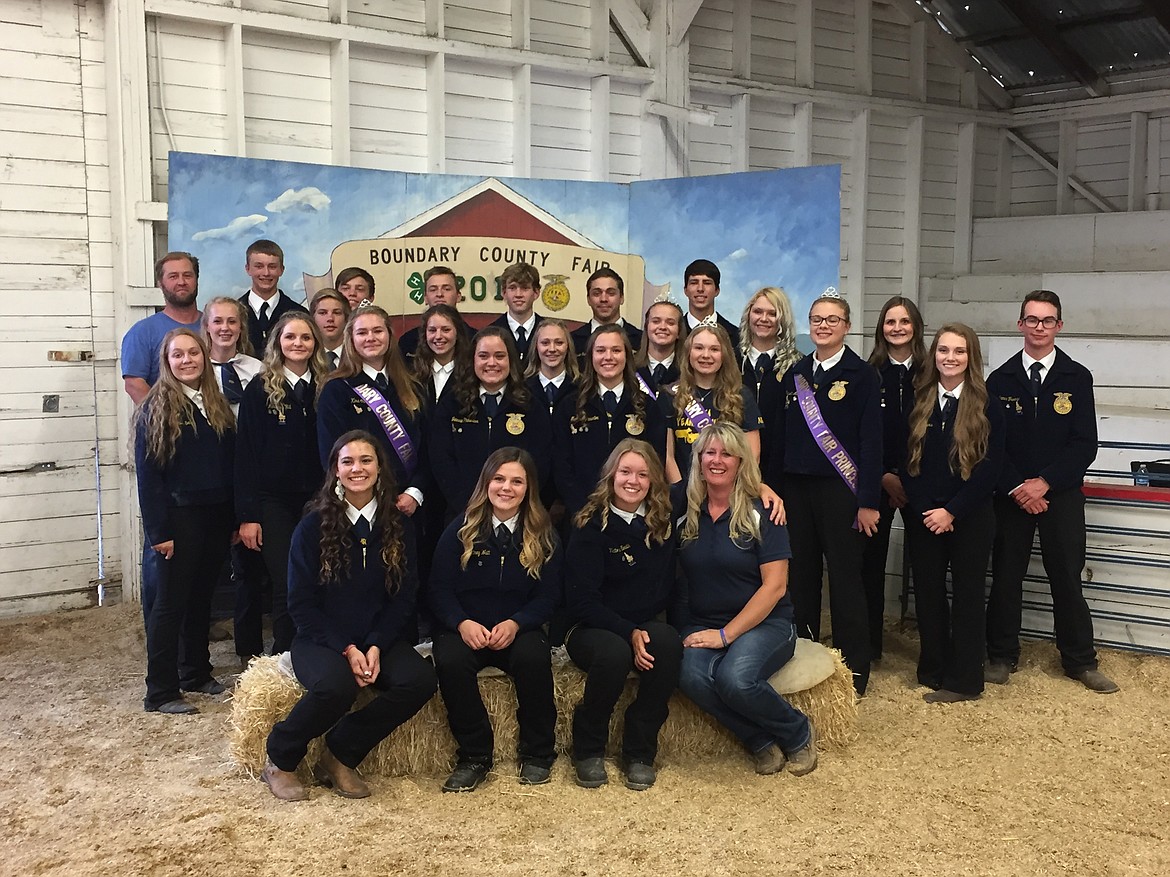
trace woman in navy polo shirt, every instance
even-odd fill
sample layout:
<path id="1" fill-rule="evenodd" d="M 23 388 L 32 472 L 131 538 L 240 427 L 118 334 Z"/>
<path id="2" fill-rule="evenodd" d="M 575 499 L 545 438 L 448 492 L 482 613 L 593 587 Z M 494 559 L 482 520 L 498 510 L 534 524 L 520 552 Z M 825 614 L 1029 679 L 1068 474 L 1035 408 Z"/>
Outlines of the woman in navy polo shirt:
<path id="1" fill-rule="evenodd" d="M 796 639 L 792 604 L 787 595 L 789 547 L 787 531 L 766 518 L 759 497 L 760 471 L 742 431 L 733 424 L 718 422 L 704 428 L 694 446 L 695 457 L 687 487 L 687 511 L 680 535 L 680 563 L 687 580 L 686 601 L 680 625 L 684 648 L 679 687 L 695 703 L 734 733 L 752 754 L 758 774 L 774 774 L 786 765 L 794 775 L 805 775 L 817 766 L 815 731 L 809 719 L 772 688 L 768 679 L 793 657 Z"/>

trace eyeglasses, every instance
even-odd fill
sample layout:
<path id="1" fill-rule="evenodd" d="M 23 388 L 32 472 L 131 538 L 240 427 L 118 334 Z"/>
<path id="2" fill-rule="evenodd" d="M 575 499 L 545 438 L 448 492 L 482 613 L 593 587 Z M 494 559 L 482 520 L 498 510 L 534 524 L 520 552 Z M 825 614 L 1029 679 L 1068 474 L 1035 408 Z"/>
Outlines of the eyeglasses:
<path id="1" fill-rule="evenodd" d="M 837 315 L 830 315 L 826 316 L 816 315 L 810 315 L 809 320 L 810 326 L 818 326 L 823 323 L 831 327 L 835 328 L 844 321 L 844 317 Z"/>
<path id="2" fill-rule="evenodd" d="M 1049 316 L 1042 318 L 1030 315 L 1023 318 L 1022 323 L 1029 328 L 1035 328 L 1042 325 L 1045 328 L 1050 329 L 1055 328 L 1058 322 L 1058 318 L 1054 316 Z"/>

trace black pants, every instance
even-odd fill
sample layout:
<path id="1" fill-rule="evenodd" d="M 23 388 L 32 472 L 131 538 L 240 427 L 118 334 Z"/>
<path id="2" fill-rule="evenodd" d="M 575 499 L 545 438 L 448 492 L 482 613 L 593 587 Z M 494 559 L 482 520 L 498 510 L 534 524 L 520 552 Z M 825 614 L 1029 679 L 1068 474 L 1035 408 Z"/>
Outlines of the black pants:
<path id="1" fill-rule="evenodd" d="M 1064 670 L 1070 674 L 1098 667 L 1097 657 L 1093 642 L 1093 621 L 1081 588 L 1086 548 L 1084 495 L 1078 487 L 1048 494 L 1049 510 L 1038 515 L 1031 515 L 1020 509 L 1010 497 L 997 498 L 995 505 L 997 521 L 992 567 L 992 584 L 987 609 L 987 651 L 989 660 L 1016 666 L 1020 653 L 1019 637 L 1022 609 L 1022 584 L 1029 565 L 1035 532 L 1039 530 L 1042 561 L 1051 592 L 1055 637 Z"/>
<path id="2" fill-rule="evenodd" d="M 543 631 L 537 630 L 519 634 L 508 648 L 496 651 L 487 648 L 473 650 L 465 644 L 458 633 L 447 631 L 435 637 L 433 654 L 440 688 L 448 714 L 450 729 L 458 745 L 457 760 L 491 766 L 493 762 L 494 738 L 490 720 L 480 694 L 477 677 L 478 671 L 488 666 L 497 667 L 513 677 L 518 705 L 517 716 L 519 727 L 519 758 L 522 764 L 529 762 L 543 766 L 551 766 L 555 759 L 555 730 L 556 716 L 549 644 Z"/>
<path id="3" fill-rule="evenodd" d="M 379 675 L 372 685 L 378 695 L 360 710 L 349 713 L 359 690 L 347 659 L 336 650 L 299 638 L 293 641 L 291 649 L 294 672 L 306 691 L 287 717 L 272 728 L 267 741 L 268 758 L 281 770 L 293 771 L 304 757 L 310 742 L 323 734 L 329 751 L 344 765 L 355 769 L 371 750 L 395 729 L 415 715 L 432 698 L 437 686 L 434 668 L 402 639 L 381 651 Z"/>
<path id="4" fill-rule="evenodd" d="M 182 689 L 195 689 L 210 680 L 212 671 L 208 642 L 212 592 L 219 572 L 227 556 L 234 520 L 231 503 L 168 508 L 175 548 L 165 576 L 159 581 L 147 625 L 147 666 L 145 707 L 153 708 L 178 698 Z"/>
<path id="5" fill-rule="evenodd" d="M 867 539 L 863 552 L 862 575 L 866 599 L 871 655 L 872 660 L 878 660 L 883 653 L 884 616 L 886 585 L 886 567 L 893 519 L 896 511 L 890 504 L 888 494 L 882 490 L 879 507 L 880 516 L 877 534 Z"/>
<path id="6" fill-rule="evenodd" d="M 635 668 L 631 643 L 611 631 L 580 626 L 573 629 L 566 644 L 569 655 L 577 666 L 588 674 L 584 694 L 573 715 L 573 753 L 575 759 L 604 757 L 612 712 L 622 694 L 628 674 Z M 647 671 L 639 670 L 638 693 L 625 711 L 622 750 L 622 756 L 627 761 L 652 765 L 657 752 L 659 732 L 669 713 L 669 699 L 677 687 L 682 656 L 681 638 L 673 627 L 663 622 L 649 621 L 638 626 L 651 636 L 647 649 L 654 658 L 653 668 Z"/>
<path id="7" fill-rule="evenodd" d="M 237 654 L 242 656 L 257 655 L 263 652 L 262 622 L 264 609 L 262 578 L 253 567 L 259 560 L 271 583 L 272 599 L 273 654 L 279 654 L 290 649 L 295 633 L 295 627 L 287 608 L 288 559 L 292 535 L 303 514 L 303 509 L 311 494 L 265 495 L 261 500 L 262 545 L 258 553 L 242 547 L 244 573 L 237 581 L 237 598 L 235 616 L 235 645 Z"/>
<path id="8" fill-rule="evenodd" d="M 983 633 L 985 625 L 985 580 L 994 535 L 995 519 L 990 497 L 955 523 L 953 532 L 936 535 L 930 532 L 917 514 L 908 513 L 906 526 L 915 585 L 915 604 L 920 636 L 920 654 L 917 673 L 919 682 L 929 687 L 976 695 L 983 692 Z M 951 571 L 952 595 L 948 604 L 946 581 L 948 565 Z"/>
<path id="9" fill-rule="evenodd" d="M 822 477 L 787 474 L 785 478 L 785 500 L 792 553 L 789 569 L 789 590 L 794 606 L 794 621 L 798 634 L 819 641 L 823 566 L 827 559 L 833 644 L 841 651 L 846 664 L 853 673 L 855 689 L 860 695 L 866 690 L 870 669 L 870 641 L 867 603 L 862 578 L 862 557 L 868 538 L 854 526 L 858 508 L 855 496 L 839 477 Z"/>

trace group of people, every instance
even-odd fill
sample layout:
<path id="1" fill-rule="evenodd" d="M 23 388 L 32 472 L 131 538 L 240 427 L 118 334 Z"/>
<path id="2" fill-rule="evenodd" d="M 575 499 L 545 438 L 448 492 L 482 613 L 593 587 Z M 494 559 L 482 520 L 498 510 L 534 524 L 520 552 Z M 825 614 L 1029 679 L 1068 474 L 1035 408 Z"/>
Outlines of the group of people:
<path id="1" fill-rule="evenodd" d="M 1053 293 L 1031 293 L 1020 316 L 1026 344 L 1047 371 L 1013 385 L 1026 360 L 1017 357 L 984 383 L 977 335 L 965 325 L 944 325 L 926 354 L 921 316 L 910 300 L 894 298 L 883 308 L 869 365 L 844 344 L 850 325 L 848 303 L 831 293 L 817 298 L 808 314 L 814 353 L 797 353 L 792 307 L 781 289 L 768 287 L 752 295 L 737 328 L 715 312 L 720 269 L 700 259 L 684 271 L 688 307 L 656 299 L 639 329 L 622 319 L 623 279 L 604 267 L 586 281 L 593 320 L 576 331 L 533 312 L 541 280 L 535 267 L 518 262 L 500 276 L 506 314 L 476 333 L 462 320 L 455 272 L 441 265 L 426 271 L 421 325 L 397 340 L 367 271 L 347 268 L 303 309 L 277 288 L 284 256 L 272 241 L 257 241 L 245 256 L 253 289 L 240 299 L 218 298 L 196 311 L 198 260 L 186 253 L 167 253 L 155 270 L 167 307 L 128 333 L 122 353 L 127 390 L 136 401 L 136 461 L 147 548 L 142 579 L 148 650 L 147 711 L 196 712 L 183 692 L 218 693 L 206 643 L 212 585 L 231 551 L 237 571 L 236 649 L 244 657 L 262 652 L 260 579 L 271 582 L 274 653 L 288 650 L 306 695 L 270 735 L 263 778 L 279 799 L 307 796 L 295 773 L 311 739 L 326 735 L 317 777 L 348 798 L 370 794 L 356 768 L 371 748 L 441 691 L 459 752 L 444 791 L 474 790 L 492 769 L 493 735 L 475 675 L 490 664 L 513 676 L 518 699 L 520 783 L 546 783 L 555 756 L 551 645 L 562 641 L 588 681 L 572 721 L 575 781 L 586 788 L 605 784 L 610 719 L 631 669 L 641 681 L 625 717 L 621 763 L 628 788 L 648 789 L 669 698 L 677 687 L 739 737 L 761 773 L 807 773 L 816 766 L 815 729 L 766 682 L 793 654 L 796 635 L 819 637 L 823 559 L 828 561 L 833 638 L 864 694 L 872 658 L 880 657 L 886 558 L 893 509 L 903 510 L 923 644 L 918 678 L 941 703 L 978 697 L 984 682 L 983 570 L 995 541 L 996 570 L 987 622 L 988 680 L 1005 682 L 1019 655 L 1019 590 L 1038 521 L 1047 564 L 1072 572 L 1069 541 L 1082 476 L 1096 449 L 1091 384 L 1087 372 L 1052 347 L 1061 323 Z M 1077 571 L 1057 603 L 1057 633 L 1066 672 L 1103 691 Z M 1055 429 L 1078 448 L 1049 463 Z M 421 635 L 433 639 L 433 665 L 412 648 Z M 379 696 L 351 713 L 358 690 L 371 686 Z M 945 594 L 948 563 L 955 596 Z"/>

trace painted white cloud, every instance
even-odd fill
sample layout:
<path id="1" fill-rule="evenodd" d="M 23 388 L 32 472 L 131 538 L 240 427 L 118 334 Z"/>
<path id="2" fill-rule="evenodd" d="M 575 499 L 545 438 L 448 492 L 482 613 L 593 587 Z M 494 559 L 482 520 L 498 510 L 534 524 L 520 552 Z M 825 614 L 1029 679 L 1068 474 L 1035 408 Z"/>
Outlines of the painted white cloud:
<path id="1" fill-rule="evenodd" d="M 310 186 L 299 189 L 288 188 L 279 196 L 265 205 L 267 211 L 278 213 L 288 210 L 305 209 L 312 211 L 321 211 L 326 209 L 331 202 L 330 198 L 318 188 Z"/>
<path id="2" fill-rule="evenodd" d="M 723 261 L 738 261 L 746 258 L 749 254 L 747 250 L 741 247 L 735 250 L 726 256 Z"/>
<path id="3" fill-rule="evenodd" d="M 260 214 L 250 214 L 252 215 L 238 217 L 234 219 L 225 226 L 196 232 L 192 235 L 192 239 L 196 241 L 211 239 L 228 239 L 233 238 L 268 221 L 268 217 Z"/>

